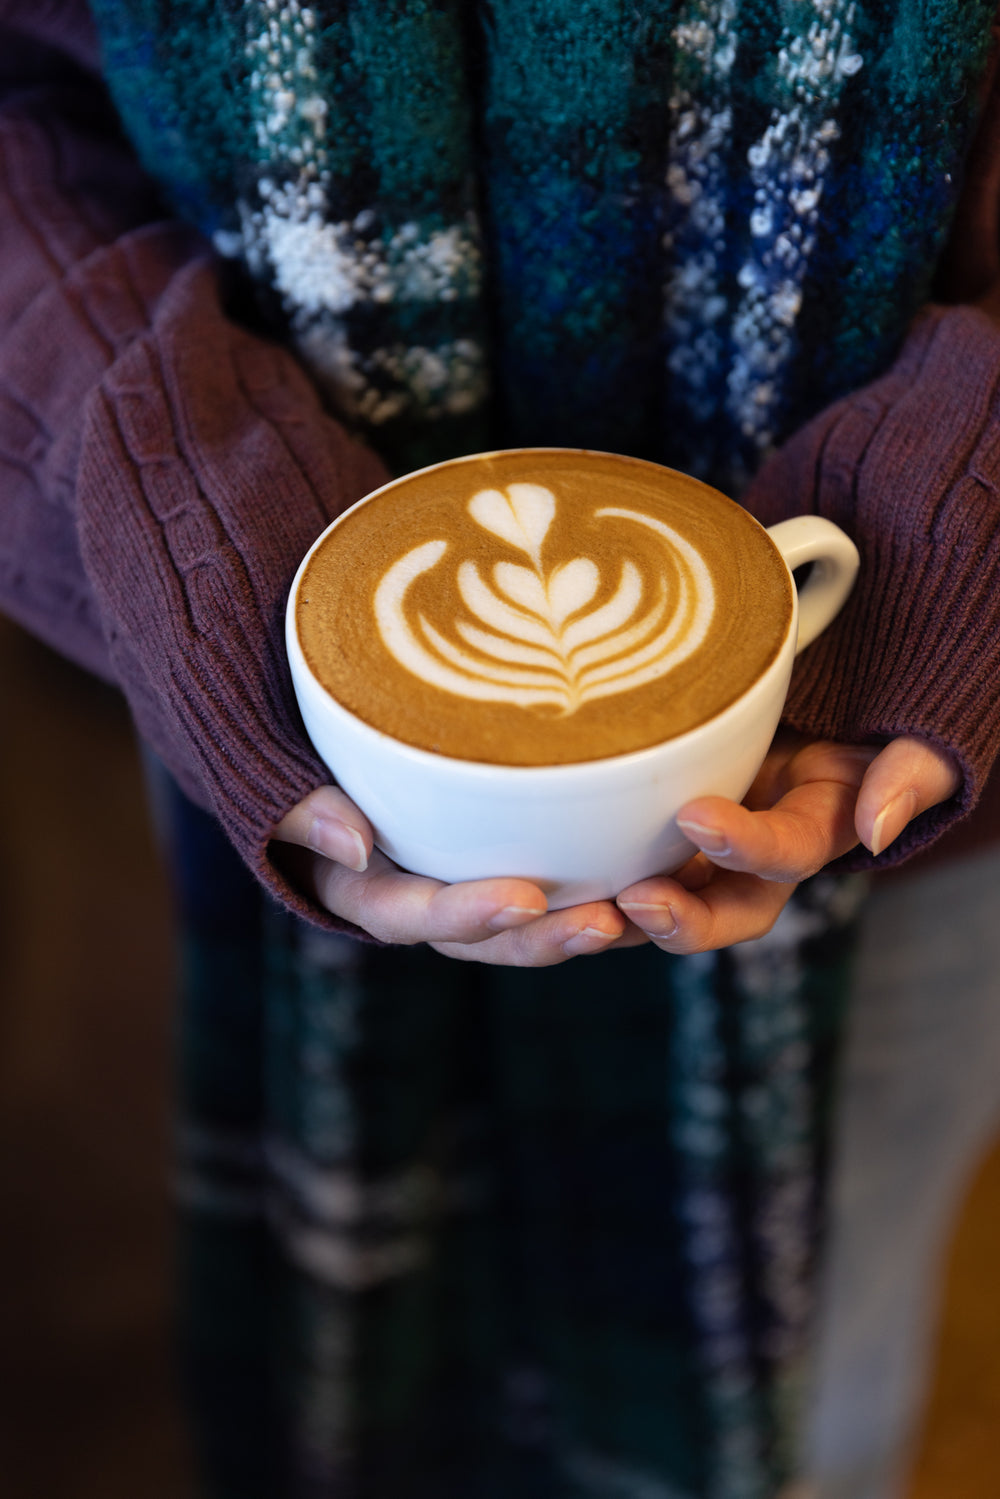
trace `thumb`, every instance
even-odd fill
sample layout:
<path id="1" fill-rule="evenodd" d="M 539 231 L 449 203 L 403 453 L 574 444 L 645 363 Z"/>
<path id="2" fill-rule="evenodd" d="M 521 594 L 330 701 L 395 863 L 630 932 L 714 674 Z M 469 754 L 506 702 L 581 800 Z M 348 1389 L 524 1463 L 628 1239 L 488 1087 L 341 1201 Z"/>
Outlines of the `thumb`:
<path id="1" fill-rule="evenodd" d="M 855 808 L 855 826 L 859 839 L 877 857 L 895 840 L 914 817 L 954 795 L 962 783 L 961 771 L 952 755 L 927 741 L 911 736 L 904 736 L 891 741 L 872 763 L 864 777 Z"/>
<path id="2" fill-rule="evenodd" d="M 316 789 L 290 810 L 274 829 L 272 835 L 274 839 L 304 847 L 335 861 L 355 872 L 362 872 L 366 869 L 373 845 L 373 832 L 370 824 L 354 803 L 339 789 L 329 784 Z"/>

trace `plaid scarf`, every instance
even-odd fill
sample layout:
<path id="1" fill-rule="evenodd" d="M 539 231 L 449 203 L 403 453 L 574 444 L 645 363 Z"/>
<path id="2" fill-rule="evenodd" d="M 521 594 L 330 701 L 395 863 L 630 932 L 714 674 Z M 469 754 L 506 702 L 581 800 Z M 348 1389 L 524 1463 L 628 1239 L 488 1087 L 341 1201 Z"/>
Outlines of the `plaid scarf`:
<path id="1" fill-rule="evenodd" d="M 821 878 L 805 887 L 766 940 L 708 957 L 673 961 L 649 947 L 526 974 L 453 963 L 427 950 L 376 950 L 306 930 L 270 909 L 213 824 L 162 784 L 184 931 L 180 1185 L 185 1212 L 185 1348 L 203 1468 L 214 1494 L 253 1499 L 769 1499 L 794 1475 L 820 1224 L 828 1109 L 858 886 Z M 481 447 L 535 442 L 603 447 L 675 463 L 735 492 L 792 426 L 884 367 L 927 288 L 954 204 L 993 16 L 993 0 L 475 0 L 94 0 L 111 87 L 138 151 L 179 209 L 207 232 L 255 298 L 255 319 L 293 344 L 336 410 L 399 469 Z"/>
<path id="2" fill-rule="evenodd" d="M 482 447 L 536 443 L 605 447 L 669 462 L 734 490 L 793 426 L 884 368 L 927 288 L 953 209 L 995 7 L 992 0 L 652 0 L 630 6 L 602 0 L 258 0 L 96 0 L 110 86 L 143 159 L 180 207 L 252 276 L 268 319 L 285 331 L 340 413 L 400 468 Z"/>

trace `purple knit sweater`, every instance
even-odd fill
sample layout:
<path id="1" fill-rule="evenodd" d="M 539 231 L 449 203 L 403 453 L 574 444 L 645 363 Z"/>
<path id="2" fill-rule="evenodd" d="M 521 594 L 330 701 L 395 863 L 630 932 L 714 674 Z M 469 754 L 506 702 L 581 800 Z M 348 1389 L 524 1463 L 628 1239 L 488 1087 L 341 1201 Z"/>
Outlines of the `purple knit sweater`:
<path id="1" fill-rule="evenodd" d="M 284 661 L 281 617 L 289 583 L 303 552 L 328 521 L 385 478 L 379 460 L 348 438 L 325 411 L 292 357 L 228 320 L 212 255 L 194 233 L 166 217 L 122 140 L 94 75 L 95 51 L 84 11 L 56 0 L 24 9 L 0 0 L 0 531 L 0 603 L 7 613 L 69 657 L 122 687 L 140 731 L 196 802 L 213 811 L 252 870 L 285 903 L 325 925 L 339 925 L 292 890 L 269 856 L 269 833 L 289 808 L 328 777 L 302 734 Z M 891 372 L 810 423 L 761 473 L 746 502 L 767 523 L 801 511 L 827 514 L 855 536 L 863 555 L 862 579 L 840 621 L 801 659 L 787 718 L 806 732 L 865 743 L 916 732 L 953 751 L 965 772 L 960 795 L 917 821 L 880 862 L 906 857 L 974 806 L 1000 746 L 1000 590 L 995 565 L 1000 508 L 1000 331 L 985 311 L 960 306 L 932 308 L 919 320 Z M 996 148 L 990 135 L 973 161 L 958 270 L 976 295 L 996 274 Z"/>

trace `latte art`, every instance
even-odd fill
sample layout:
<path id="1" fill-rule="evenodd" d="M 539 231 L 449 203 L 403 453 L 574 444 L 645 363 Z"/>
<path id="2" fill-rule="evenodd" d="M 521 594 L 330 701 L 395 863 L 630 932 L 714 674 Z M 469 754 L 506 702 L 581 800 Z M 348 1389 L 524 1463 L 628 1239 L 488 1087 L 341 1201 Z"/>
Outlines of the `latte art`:
<path id="1" fill-rule="evenodd" d="M 458 563 L 456 586 L 469 617 L 456 619 L 450 640 L 420 611 L 411 622 L 405 604 L 414 581 L 441 563 L 450 549 L 446 540 L 432 540 L 414 548 L 388 568 L 375 593 L 374 610 L 383 643 L 398 663 L 427 684 L 471 701 L 508 703 L 524 708 L 547 706 L 571 714 L 585 703 L 633 689 L 664 676 L 699 648 L 711 624 L 716 604 L 710 571 L 695 547 L 664 522 L 642 512 L 616 507 L 597 508 L 594 518 L 647 527 L 660 538 L 662 550 L 662 575 L 646 582 L 624 543 L 618 586 L 608 601 L 588 610 L 602 582 L 599 563 L 580 555 L 546 570 L 541 554 L 558 505 L 551 490 L 539 484 L 513 483 L 504 491 L 489 489 L 476 492 L 466 508 L 480 526 L 529 558 L 530 567 L 501 560 L 493 566 L 491 582 L 472 560 Z"/>
<path id="2" fill-rule="evenodd" d="M 518 765 L 568 763 L 621 754 L 680 734 L 720 712 L 766 669 L 780 648 L 791 619 L 791 583 L 783 561 L 761 527 L 734 503 L 691 478 L 639 460 L 578 451 L 533 449 L 469 457 L 407 475 L 352 509 L 327 533 L 304 568 L 295 606 L 297 635 L 309 667 L 331 695 L 357 716 L 399 741 L 458 758 Z"/>

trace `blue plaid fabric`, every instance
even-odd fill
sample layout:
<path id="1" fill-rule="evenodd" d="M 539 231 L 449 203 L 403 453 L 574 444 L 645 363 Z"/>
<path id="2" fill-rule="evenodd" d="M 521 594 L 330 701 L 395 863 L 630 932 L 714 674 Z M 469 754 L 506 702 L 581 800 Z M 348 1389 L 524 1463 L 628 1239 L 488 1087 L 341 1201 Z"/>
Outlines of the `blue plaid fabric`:
<path id="1" fill-rule="evenodd" d="M 269 906 L 213 824 L 161 779 L 183 937 L 178 1185 L 184 1223 L 184 1355 L 208 1492 L 241 1499 L 769 1499 L 793 1476 L 821 1217 L 826 1132 L 859 884 L 820 877 L 804 888 L 767 939 L 713 956 L 673 961 L 648 947 L 525 974 L 450 962 L 424 949 L 377 949 L 307 929 Z M 201 226 L 253 294 L 256 324 L 290 343 L 337 413 L 400 470 L 476 448 L 538 442 L 609 448 L 676 464 L 734 493 L 793 426 L 886 366 L 926 288 L 953 211 L 995 0 L 797 0 L 648 0 L 628 6 L 597 0 L 94 0 L 111 88 L 139 153 L 179 210 Z"/>
<path id="2" fill-rule="evenodd" d="M 268 905 L 212 823 L 163 778 L 184 935 L 178 1190 L 184 1227 L 184 1355 L 199 1450 L 212 1493 L 240 1499 L 354 1495 L 393 1499 L 504 1499 L 518 1491 L 540 1496 L 770 1496 L 793 1471 L 821 1216 L 830 1089 L 860 881 L 813 880 L 762 944 L 676 962 L 650 948 L 574 961 L 556 972 L 496 970 L 452 962 L 424 949 L 378 949 L 307 929 Z"/>

